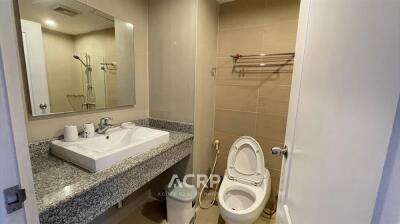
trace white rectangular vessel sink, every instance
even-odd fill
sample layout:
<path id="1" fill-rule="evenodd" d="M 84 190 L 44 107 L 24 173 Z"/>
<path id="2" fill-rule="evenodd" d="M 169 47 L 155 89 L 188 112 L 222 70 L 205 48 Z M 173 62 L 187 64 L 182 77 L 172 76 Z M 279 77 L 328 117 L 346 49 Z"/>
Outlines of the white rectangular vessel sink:
<path id="1" fill-rule="evenodd" d="M 169 141 L 169 132 L 143 127 L 136 126 L 132 129 L 123 129 L 119 127 L 110 129 L 104 134 L 97 134 L 93 137 L 89 138 L 80 138 L 74 142 L 66 142 L 62 140 L 56 140 L 51 143 L 51 153 L 56 156 L 73 163 L 92 172 L 96 172 L 108 168 L 117 163 L 127 158 L 139 155 Z"/>

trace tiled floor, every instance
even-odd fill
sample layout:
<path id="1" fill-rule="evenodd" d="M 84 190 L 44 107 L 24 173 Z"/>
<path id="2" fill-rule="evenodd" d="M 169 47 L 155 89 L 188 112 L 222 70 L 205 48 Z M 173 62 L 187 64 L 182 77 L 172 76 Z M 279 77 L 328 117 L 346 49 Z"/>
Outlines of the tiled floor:
<path id="1" fill-rule="evenodd" d="M 130 224 L 134 223 L 143 224 L 166 224 L 166 217 L 164 204 L 157 201 L 150 201 L 145 204 L 134 211 L 125 219 L 118 224 Z M 197 212 L 196 224 L 224 224 L 223 219 L 219 216 L 218 206 L 214 206 L 209 209 L 204 210 L 199 208 Z M 253 224 L 275 224 L 275 218 L 270 219 L 262 216 Z"/>

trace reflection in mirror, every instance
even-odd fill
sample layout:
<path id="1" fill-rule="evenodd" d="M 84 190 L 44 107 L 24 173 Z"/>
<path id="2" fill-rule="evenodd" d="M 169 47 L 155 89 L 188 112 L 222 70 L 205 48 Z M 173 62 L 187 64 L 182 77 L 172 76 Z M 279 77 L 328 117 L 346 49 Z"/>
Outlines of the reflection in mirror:
<path id="1" fill-rule="evenodd" d="M 32 116 L 59 113 L 74 112 L 135 105 L 134 74 L 134 28 L 132 24 L 125 22 L 77 1 L 73 0 L 19 0 L 22 36 L 26 67 L 26 72 L 31 104 Z"/>

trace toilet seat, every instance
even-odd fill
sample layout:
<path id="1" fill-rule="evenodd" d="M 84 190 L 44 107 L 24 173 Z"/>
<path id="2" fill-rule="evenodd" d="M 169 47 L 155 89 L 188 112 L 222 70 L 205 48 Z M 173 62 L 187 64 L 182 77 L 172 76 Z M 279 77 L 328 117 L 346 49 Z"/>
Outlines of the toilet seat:
<path id="1" fill-rule="evenodd" d="M 222 207 L 231 212 L 233 212 L 237 215 L 241 215 L 250 213 L 256 210 L 261 204 L 261 208 L 266 195 L 264 194 L 269 193 L 270 183 L 265 183 L 259 186 L 254 186 L 247 184 L 242 183 L 227 179 L 223 183 L 222 189 L 219 202 Z M 227 199 L 227 194 L 233 191 L 239 191 L 242 195 L 246 195 L 251 196 L 252 199 L 248 206 L 247 206 L 242 209 L 234 209 L 232 205 L 235 205 L 236 203 L 231 204 Z M 267 175 L 269 179 L 269 174 L 267 174 Z M 269 199 L 269 194 L 268 197 Z"/>
<path id="2" fill-rule="evenodd" d="M 269 198 L 271 190 L 271 179 L 269 171 L 265 168 L 263 152 L 260 146 L 254 138 L 248 136 L 244 136 L 237 139 L 233 144 L 229 152 L 226 172 L 221 184 L 218 194 L 219 210 L 222 217 L 227 224 L 251 224 L 258 218 L 265 206 Z"/>
<path id="3" fill-rule="evenodd" d="M 257 186 L 261 184 L 265 177 L 265 167 L 264 158 L 261 147 L 255 139 L 249 136 L 242 136 L 235 141 L 232 145 L 229 152 L 227 164 L 227 168 L 226 172 L 229 179 L 243 183 Z"/>

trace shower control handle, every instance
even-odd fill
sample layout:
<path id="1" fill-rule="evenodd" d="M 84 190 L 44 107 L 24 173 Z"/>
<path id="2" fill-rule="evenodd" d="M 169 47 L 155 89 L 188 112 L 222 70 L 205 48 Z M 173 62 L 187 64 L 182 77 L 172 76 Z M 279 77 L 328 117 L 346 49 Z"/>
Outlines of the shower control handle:
<path id="1" fill-rule="evenodd" d="M 286 159 L 288 155 L 288 150 L 286 144 L 283 148 L 279 147 L 272 147 L 271 150 L 272 155 L 277 156 L 284 156 Z"/>

